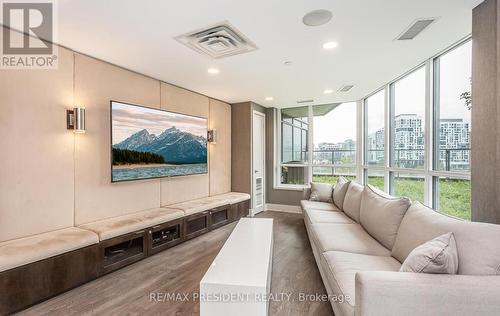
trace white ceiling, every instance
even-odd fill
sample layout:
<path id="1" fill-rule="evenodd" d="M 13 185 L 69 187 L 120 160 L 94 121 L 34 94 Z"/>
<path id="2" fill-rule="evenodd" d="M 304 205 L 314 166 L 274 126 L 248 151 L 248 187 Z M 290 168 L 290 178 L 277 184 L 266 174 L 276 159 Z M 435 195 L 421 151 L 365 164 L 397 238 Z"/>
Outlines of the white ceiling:
<path id="1" fill-rule="evenodd" d="M 471 9 L 483 0 L 276 0 L 210 0 L 157 1 L 149 0 L 58 0 L 59 33 L 58 43 L 78 51 L 173 84 L 229 102 L 252 101 L 267 106 L 295 106 L 297 100 L 314 99 L 315 103 L 342 102 L 358 100 L 471 33 Z M 231 23 L 259 47 L 258 51 L 219 60 L 212 60 L 189 49 L 175 40 L 173 37 L 226 20 Z M 439 17 L 437 21 L 412 41 L 393 41 L 397 36 L 418 18 Z M 301 20 L 304 14 L 315 9 L 327 9 L 333 11 L 333 18 L 326 26 L 306 27 Z M 343 84 L 355 84 L 350 93 L 322 94 L 325 89 L 338 90 Z M 322 44 L 327 41 L 338 41 L 339 47 L 331 51 L 322 50 Z M 220 69 L 218 76 L 206 73 L 209 66 Z M 293 61 L 293 66 L 284 66 L 284 61 Z M 273 102 L 265 101 L 266 96 L 274 97 Z"/>

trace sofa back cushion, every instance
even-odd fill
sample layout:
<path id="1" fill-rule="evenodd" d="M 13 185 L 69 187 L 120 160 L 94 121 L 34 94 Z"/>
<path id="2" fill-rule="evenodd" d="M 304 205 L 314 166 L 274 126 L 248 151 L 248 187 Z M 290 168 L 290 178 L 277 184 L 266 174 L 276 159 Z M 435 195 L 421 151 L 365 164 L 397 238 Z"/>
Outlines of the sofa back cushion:
<path id="1" fill-rule="evenodd" d="M 403 263 L 412 250 L 424 243 L 430 240 L 448 232 L 452 232 L 456 242 L 458 253 L 458 274 L 471 275 L 500 275 L 500 247 L 498 243 L 500 240 L 500 225 L 465 221 L 447 216 L 439 213 L 417 202 L 411 206 L 404 217 L 399 229 L 395 244 L 392 252 L 392 256 Z"/>
<path id="2" fill-rule="evenodd" d="M 309 200 L 313 201 L 324 202 L 333 203 L 333 187 L 331 184 L 325 183 L 316 183 L 312 182 L 310 183 L 311 187 L 311 191 L 310 195 Z"/>
<path id="3" fill-rule="evenodd" d="M 360 219 L 360 213 L 361 201 L 363 193 L 364 187 L 361 185 L 353 181 L 351 181 L 347 190 L 344 201 L 343 207 L 343 211 L 352 219 L 359 223 Z"/>
<path id="4" fill-rule="evenodd" d="M 333 201 L 336 206 L 340 209 L 342 210 L 343 208 L 344 201 L 347 190 L 348 190 L 349 182 L 348 180 L 341 176 L 340 176 L 334 188 L 333 193 Z"/>
<path id="5" fill-rule="evenodd" d="M 392 249 L 394 244 L 399 227 L 404 216 L 411 203 L 409 199 L 405 197 L 397 198 L 392 197 L 370 186 L 366 186 L 363 191 L 360 212 L 360 223 L 367 232 L 384 246 L 388 249 Z"/>

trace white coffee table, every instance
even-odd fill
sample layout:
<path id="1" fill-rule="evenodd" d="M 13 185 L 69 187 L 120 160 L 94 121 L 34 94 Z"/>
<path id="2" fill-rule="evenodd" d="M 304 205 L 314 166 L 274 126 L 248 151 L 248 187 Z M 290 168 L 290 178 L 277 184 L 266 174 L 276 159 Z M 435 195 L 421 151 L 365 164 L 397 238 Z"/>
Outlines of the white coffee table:
<path id="1" fill-rule="evenodd" d="M 272 267 L 273 233 L 273 220 L 265 218 L 242 218 L 237 225 L 204 276 L 200 283 L 200 316 L 245 315 L 268 315 L 270 287 Z"/>

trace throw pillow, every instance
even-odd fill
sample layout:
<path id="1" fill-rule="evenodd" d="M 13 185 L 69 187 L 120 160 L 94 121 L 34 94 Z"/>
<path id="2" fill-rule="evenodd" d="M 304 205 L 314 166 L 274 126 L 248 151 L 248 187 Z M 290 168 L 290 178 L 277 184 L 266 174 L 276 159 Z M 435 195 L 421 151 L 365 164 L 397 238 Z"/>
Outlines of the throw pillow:
<path id="1" fill-rule="evenodd" d="M 311 192 L 309 200 L 312 201 L 326 202 L 331 203 L 333 202 L 332 195 L 333 191 L 333 187 L 331 184 L 323 183 L 317 183 L 311 182 Z"/>
<path id="2" fill-rule="evenodd" d="M 403 263 L 399 271 L 406 272 L 441 274 L 457 274 L 458 270 L 458 253 L 455 239 L 453 233 L 450 232 L 433 239 L 419 246 L 412 251 Z"/>

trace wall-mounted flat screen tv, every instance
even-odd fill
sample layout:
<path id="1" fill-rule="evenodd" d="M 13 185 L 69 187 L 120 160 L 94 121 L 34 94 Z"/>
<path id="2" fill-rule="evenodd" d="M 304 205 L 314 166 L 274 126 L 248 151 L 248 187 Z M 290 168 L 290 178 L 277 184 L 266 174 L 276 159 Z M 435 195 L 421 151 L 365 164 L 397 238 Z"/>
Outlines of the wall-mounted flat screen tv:
<path id="1" fill-rule="evenodd" d="M 207 119 L 203 118 L 119 102 L 111 101 L 112 178 L 112 182 L 178 176 L 207 173 Z"/>

